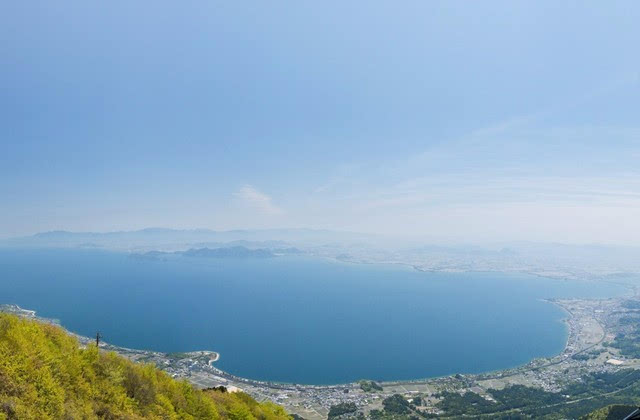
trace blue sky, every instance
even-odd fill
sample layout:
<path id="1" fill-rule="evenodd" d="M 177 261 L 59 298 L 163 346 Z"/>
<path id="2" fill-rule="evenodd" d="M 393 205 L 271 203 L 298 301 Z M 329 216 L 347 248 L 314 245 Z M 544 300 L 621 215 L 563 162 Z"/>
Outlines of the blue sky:
<path id="1" fill-rule="evenodd" d="M 304 227 L 387 233 L 475 242 L 521 239 L 572 242 L 640 243 L 640 27 L 640 2 L 411 2 L 283 2 L 123 1 L 95 2 L 62 0 L 54 2 L 4 2 L 0 7 L 0 238 L 56 229 L 101 231 L 144 228 L 150 226 L 226 229 L 237 228 Z"/>

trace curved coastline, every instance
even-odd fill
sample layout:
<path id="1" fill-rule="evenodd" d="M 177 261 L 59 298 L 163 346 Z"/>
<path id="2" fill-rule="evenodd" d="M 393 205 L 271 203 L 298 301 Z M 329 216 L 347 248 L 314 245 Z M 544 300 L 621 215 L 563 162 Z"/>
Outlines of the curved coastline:
<path id="1" fill-rule="evenodd" d="M 311 420 L 325 420 L 331 406 L 338 403 L 354 403 L 362 409 L 375 409 L 383 398 L 400 393 L 409 398 L 416 393 L 433 397 L 444 391 L 451 392 L 472 392 L 485 395 L 493 389 L 501 389 L 514 385 L 524 385 L 553 392 L 561 392 L 567 380 L 576 381 L 586 372 L 614 371 L 620 367 L 609 365 L 607 352 L 594 363 L 573 356 L 583 353 L 590 354 L 592 350 L 601 351 L 603 337 L 616 332 L 616 328 L 606 315 L 620 311 L 628 297 L 628 293 L 625 297 L 598 299 L 540 299 L 561 308 L 566 315 L 562 320 L 568 329 L 568 336 L 562 352 L 550 357 L 535 359 L 515 367 L 472 374 L 456 374 L 423 378 L 379 382 L 383 390 L 372 394 L 363 390 L 358 382 L 342 383 L 331 385 L 305 385 L 254 380 L 237 376 L 216 368 L 212 360 L 221 358 L 220 353 L 207 351 L 173 354 L 123 348 L 101 342 L 101 348 L 117 352 L 131 360 L 155 364 L 173 377 L 185 379 L 200 388 L 225 387 L 231 392 L 242 391 L 256 398 L 270 400 L 283 406 L 287 411 Z M 57 321 L 39 318 L 34 311 L 23 310 L 15 305 L 0 305 L 0 310 L 8 310 L 23 316 L 35 317 L 47 323 Z M 71 333 L 84 345 L 94 341 L 90 338 Z M 624 361 L 625 367 L 640 368 L 640 361 Z"/>
<path id="2" fill-rule="evenodd" d="M 566 333 L 562 347 L 556 354 L 554 349 L 554 353 L 549 356 L 544 355 L 542 359 L 534 355 L 528 360 L 511 364 L 504 363 L 501 368 L 473 371 L 464 374 L 465 367 L 457 373 L 465 375 L 482 375 L 501 374 L 508 371 L 526 368 L 536 360 L 552 359 L 565 353 L 574 333 L 570 325 L 573 315 L 567 308 L 561 305 L 554 299 L 537 299 L 561 308 L 568 316 L 562 320 Z M 408 270 L 413 270 L 423 272 L 434 272 L 447 274 L 464 273 L 499 274 L 509 274 L 518 273 L 529 276 L 536 276 L 558 281 L 558 277 L 548 277 L 537 273 L 526 271 L 506 271 L 490 270 L 484 271 L 462 270 L 425 270 L 415 265 L 392 261 L 384 262 L 374 262 L 343 260 L 338 258 L 322 257 L 309 257 L 310 258 L 318 258 L 350 265 L 361 265 L 400 266 Z M 251 379 L 251 375 L 244 378 L 217 368 L 212 364 L 220 359 L 220 354 L 216 352 L 209 352 L 216 355 L 213 361 L 209 359 L 207 363 L 209 367 L 214 368 L 218 374 L 230 378 L 235 381 L 266 384 L 273 384 L 290 385 L 294 382 L 285 382 Z M 409 383 L 431 381 L 441 378 L 445 378 L 455 375 L 455 373 L 447 373 L 443 375 L 424 376 L 408 379 L 393 379 L 381 381 L 382 384 Z M 136 350 L 119 346 L 112 346 L 113 350 L 140 354 L 145 352 L 155 356 L 165 354 L 159 351 L 141 350 Z M 635 288 L 624 282 L 618 282 L 607 279 L 599 281 L 625 287 L 627 291 L 626 295 L 631 295 L 635 293 Z M 349 384 L 354 382 L 333 382 L 318 384 L 314 384 L 310 381 L 308 386 L 336 386 Z M 36 317 L 36 312 L 17 307 L 25 316 Z M 45 321 L 60 324 L 60 322 L 39 318 Z M 596 281 L 591 279 L 582 279 L 586 282 Z M 93 340 L 87 337 L 82 337 L 85 341 Z M 81 335 L 75 334 L 78 338 Z"/>
<path id="3" fill-rule="evenodd" d="M 355 385 L 358 381 L 330 384 L 300 384 L 288 382 L 258 380 L 239 376 L 225 371 L 214 366 L 214 363 L 220 360 L 221 356 L 219 352 L 207 350 L 201 350 L 178 353 L 166 353 L 149 350 L 128 348 L 105 342 L 101 342 L 100 347 L 106 350 L 113 351 L 123 355 L 145 355 L 175 360 L 189 359 L 204 356 L 206 360 L 205 364 L 216 374 L 222 377 L 240 383 L 277 387 L 299 386 L 317 388 Z M 558 354 L 548 357 L 534 358 L 525 363 L 514 366 L 493 370 L 475 373 L 467 373 L 461 372 L 454 374 L 408 379 L 376 381 L 384 386 L 423 383 L 456 376 L 480 376 L 485 377 L 498 376 L 503 378 L 510 375 L 516 374 L 522 369 L 537 369 L 554 364 L 553 359 L 561 356 L 570 357 L 574 354 L 565 355 L 572 337 L 576 333 L 571 327 L 570 322 L 575 316 L 570 310 L 554 299 L 539 299 L 560 308 L 569 316 L 561 320 L 568 332 L 563 348 Z M 76 338 L 84 345 L 94 341 L 96 339 L 81 335 L 67 329 L 56 319 L 40 317 L 35 310 L 25 309 L 16 304 L 0 304 L 0 312 L 8 312 L 24 317 L 36 319 L 40 321 L 57 325 Z M 549 364 L 529 366 L 536 361 L 544 361 L 549 360 Z M 184 355 L 185 357 L 177 358 L 176 355 Z"/>

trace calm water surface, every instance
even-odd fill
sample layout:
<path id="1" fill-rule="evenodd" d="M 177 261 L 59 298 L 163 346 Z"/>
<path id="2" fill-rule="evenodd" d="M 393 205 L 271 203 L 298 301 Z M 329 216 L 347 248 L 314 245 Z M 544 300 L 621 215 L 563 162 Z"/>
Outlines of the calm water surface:
<path id="1" fill-rule="evenodd" d="M 555 297 L 609 297 L 626 293 L 622 286 L 546 279 L 527 275 L 484 273 L 445 274 L 423 273 L 402 266 L 349 264 L 304 257 L 284 257 L 271 259 L 215 260 L 175 257 L 168 261 L 142 261 L 129 258 L 126 254 L 89 250 L 5 250 L 0 250 L 0 303 L 15 303 L 38 312 L 40 316 L 57 318 L 66 328 L 89 337 L 99 330 L 108 342 L 127 347 L 171 352 L 209 349 L 222 353 L 217 366 L 237 375 L 263 380 L 320 384 L 339 383 L 365 378 L 381 380 L 412 379 L 459 373 L 474 373 L 511 367 L 562 351 L 567 335 L 562 310 L 539 299 Z"/>

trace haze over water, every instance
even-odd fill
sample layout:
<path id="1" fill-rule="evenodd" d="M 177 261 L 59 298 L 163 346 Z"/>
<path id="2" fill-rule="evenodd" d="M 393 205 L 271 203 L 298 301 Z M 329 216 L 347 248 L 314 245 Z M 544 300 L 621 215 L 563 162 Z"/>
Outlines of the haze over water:
<path id="1" fill-rule="evenodd" d="M 174 256 L 167 261 L 141 261 L 124 254 L 91 250 L 4 250 L 0 250 L 0 276 L 3 280 L 0 303 L 15 303 L 38 312 L 40 316 L 56 318 L 69 330 L 90 336 L 101 330 L 106 341 L 121 346 L 170 352 L 210 349 L 222 353 L 217 366 L 232 373 L 249 378 L 287 382 L 321 384 L 340 383 L 366 378 L 381 380 L 413 379 L 458 373 L 474 373 L 518 366 L 536 357 L 552 356 L 562 351 L 567 335 L 562 310 L 540 299 L 557 297 L 609 297 L 625 293 L 624 287 L 612 284 L 554 280 L 519 274 L 481 273 L 423 273 L 404 266 L 348 264 L 306 257 L 281 257 L 269 259 L 203 259 Z"/>

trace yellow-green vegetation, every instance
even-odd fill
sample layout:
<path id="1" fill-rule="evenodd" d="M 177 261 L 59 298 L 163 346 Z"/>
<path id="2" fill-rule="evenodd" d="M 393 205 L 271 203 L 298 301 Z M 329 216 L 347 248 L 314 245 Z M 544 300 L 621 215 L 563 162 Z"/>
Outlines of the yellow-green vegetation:
<path id="1" fill-rule="evenodd" d="M 281 407 L 270 403 L 258 403 L 246 394 L 197 390 L 185 381 L 177 381 L 151 365 L 136 364 L 114 353 L 99 352 L 94 345 L 82 349 L 76 340 L 58 327 L 0 313 L 0 420 L 17 419 L 180 419 L 291 420 Z"/>

